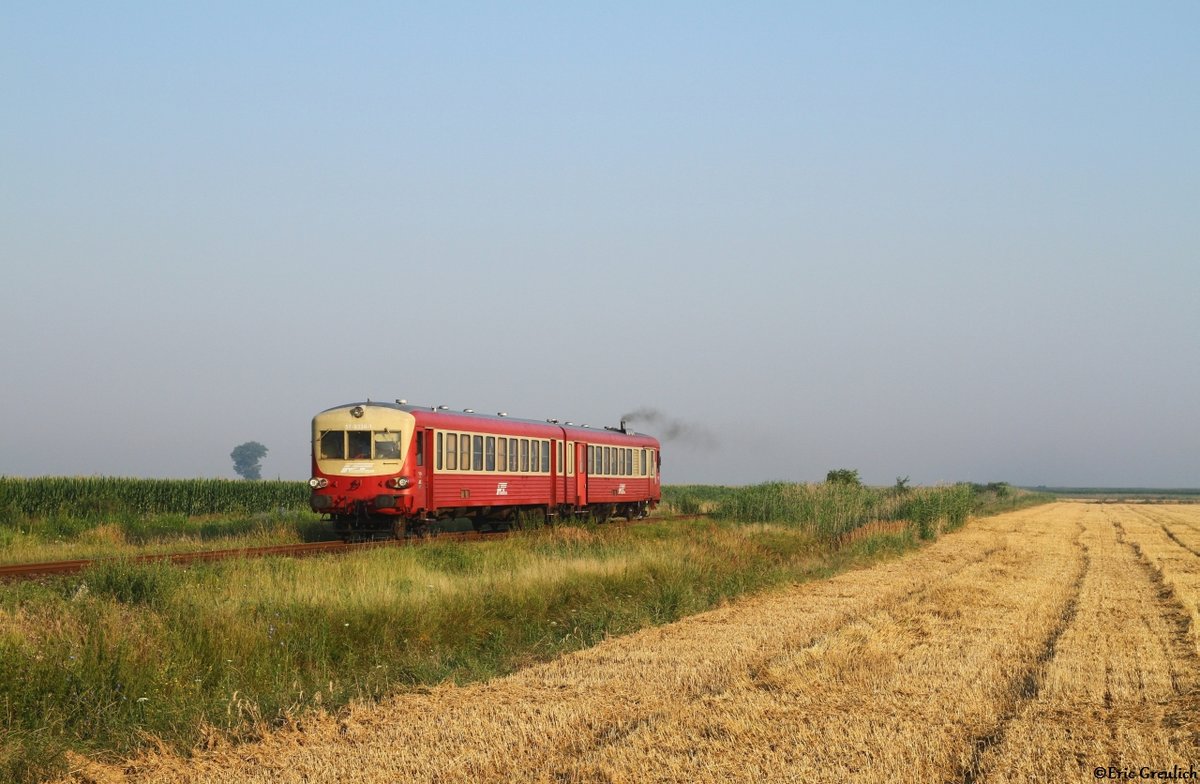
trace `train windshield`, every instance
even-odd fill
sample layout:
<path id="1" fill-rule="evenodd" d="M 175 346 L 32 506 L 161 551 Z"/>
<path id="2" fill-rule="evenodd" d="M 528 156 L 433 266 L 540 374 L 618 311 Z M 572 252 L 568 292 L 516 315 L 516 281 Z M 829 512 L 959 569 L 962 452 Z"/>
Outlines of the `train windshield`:
<path id="1" fill-rule="evenodd" d="M 400 433 L 394 432 L 376 432 L 373 434 L 374 446 L 374 455 L 375 459 L 384 460 L 396 460 L 400 458 Z"/>
<path id="2" fill-rule="evenodd" d="M 399 460 L 401 455 L 401 432 L 384 432 L 331 430 L 320 433 L 318 445 L 318 458 L 325 460 L 361 460 L 365 459 L 388 460 Z"/>
<path id="3" fill-rule="evenodd" d="M 320 439 L 319 457 L 322 459 L 345 459 L 345 431 L 326 431 L 321 434 Z"/>

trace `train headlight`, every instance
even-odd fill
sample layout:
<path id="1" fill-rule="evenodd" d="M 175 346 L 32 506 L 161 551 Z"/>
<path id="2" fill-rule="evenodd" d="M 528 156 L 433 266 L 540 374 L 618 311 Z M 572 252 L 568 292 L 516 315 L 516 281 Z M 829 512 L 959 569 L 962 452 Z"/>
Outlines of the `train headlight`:
<path id="1" fill-rule="evenodd" d="M 309 480 L 309 485 L 314 489 L 321 489 L 328 486 L 328 480 L 323 477 L 314 477 Z"/>
<path id="2" fill-rule="evenodd" d="M 407 477 L 399 477 L 392 480 L 389 484 L 396 489 L 403 489 L 409 487 L 411 483 L 410 479 Z"/>

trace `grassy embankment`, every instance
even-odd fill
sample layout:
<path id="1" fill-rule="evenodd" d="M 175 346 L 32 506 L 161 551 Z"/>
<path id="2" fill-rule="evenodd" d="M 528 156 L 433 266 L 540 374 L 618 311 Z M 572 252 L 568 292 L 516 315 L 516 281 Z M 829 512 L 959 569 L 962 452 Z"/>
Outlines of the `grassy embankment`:
<path id="1" fill-rule="evenodd" d="M 7 586 L 0 597 L 0 778 L 30 781 L 63 768 L 66 753 L 129 753 L 151 738 L 183 748 L 229 736 L 245 738 L 315 707 L 328 708 L 449 679 L 461 682 L 487 678 L 643 627 L 672 621 L 740 595 L 783 583 L 826 576 L 852 565 L 906 550 L 962 524 L 980 501 L 968 485 L 892 492 L 850 486 L 772 484 L 740 489 L 669 488 L 668 505 L 679 510 L 712 507 L 713 519 L 629 527 L 555 527 L 496 542 L 387 549 L 344 558 L 221 562 L 184 568 L 109 562 L 79 576 Z"/>
<path id="2" fill-rule="evenodd" d="M 252 482 L 215 479 L 177 480 L 147 480 L 106 477 L 58 477 L 22 478 L 0 477 L 0 564 L 127 556 L 156 552 L 230 548 L 292 543 L 336 538 L 308 507 L 309 487 L 303 482 L 265 481 Z"/>

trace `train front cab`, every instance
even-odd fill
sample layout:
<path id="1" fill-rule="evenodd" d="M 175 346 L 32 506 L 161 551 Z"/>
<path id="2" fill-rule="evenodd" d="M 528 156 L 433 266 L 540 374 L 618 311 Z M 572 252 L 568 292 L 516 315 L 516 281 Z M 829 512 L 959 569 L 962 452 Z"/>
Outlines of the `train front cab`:
<path id="1" fill-rule="evenodd" d="M 322 412 L 312 419 L 312 469 L 310 506 L 316 512 L 329 515 L 337 532 L 347 539 L 397 532 L 397 522 L 402 528 L 405 515 L 412 513 L 414 480 L 411 454 L 414 450 L 415 418 L 397 407 L 370 403 L 344 406 Z"/>

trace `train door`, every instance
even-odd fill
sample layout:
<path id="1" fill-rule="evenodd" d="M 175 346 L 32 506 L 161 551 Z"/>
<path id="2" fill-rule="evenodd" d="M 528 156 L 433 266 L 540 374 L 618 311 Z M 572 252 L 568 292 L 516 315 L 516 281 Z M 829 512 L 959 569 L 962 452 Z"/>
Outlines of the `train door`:
<path id="1" fill-rule="evenodd" d="M 575 447 L 576 452 L 575 459 L 575 497 L 574 502 L 576 506 L 584 506 L 587 502 L 587 445 L 582 442 L 576 442 Z"/>
<path id="2" fill-rule="evenodd" d="M 432 509 L 433 495 L 433 467 L 435 458 L 433 430 L 419 430 L 415 433 L 417 445 L 416 462 L 416 478 L 417 486 L 415 494 L 415 505 L 427 512 Z"/>
<path id="3" fill-rule="evenodd" d="M 560 475 L 558 468 L 558 462 L 562 457 L 558 442 L 555 438 L 549 441 L 550 451 L 550 463 L 549 467 L 550 471 L 550 506 L 552 512 L 557 506 L 559 493 L 558 486 L 558 482 Z"/>

